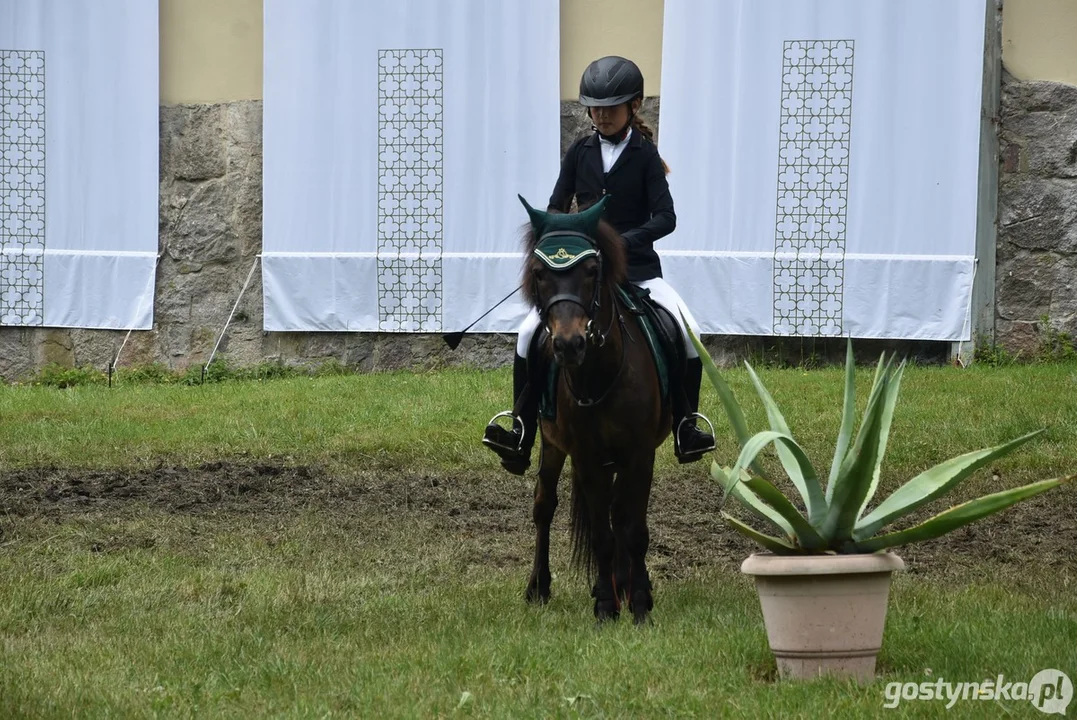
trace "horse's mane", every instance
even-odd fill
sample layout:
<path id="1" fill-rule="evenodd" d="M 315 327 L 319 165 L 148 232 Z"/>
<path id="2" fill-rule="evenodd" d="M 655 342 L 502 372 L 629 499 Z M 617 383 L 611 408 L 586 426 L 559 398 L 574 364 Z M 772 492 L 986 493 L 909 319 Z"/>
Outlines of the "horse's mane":
<path id="1" fill-rule="evenodd" d="M 619 233 L 605 220 L 600 220 L 596 237 L 594 237 L 603 261 L 603 281 L 618 287 L 627 280 L 627 258 L 623 240 Z M 535 296 L 534 277 L 531 271 L 532 263 L 539 262 L 532 254 L 539 241 L 529 223 L 524 229 L 522 240 L 526 255 L 521 280 L 521 288 L 527 301 L 531 304 Z"/>

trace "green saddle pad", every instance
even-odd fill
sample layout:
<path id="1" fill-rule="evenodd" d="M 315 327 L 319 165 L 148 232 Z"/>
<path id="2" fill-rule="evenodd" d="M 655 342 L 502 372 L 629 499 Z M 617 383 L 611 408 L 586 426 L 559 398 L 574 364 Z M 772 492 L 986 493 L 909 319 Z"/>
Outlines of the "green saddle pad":
<path id="1" fill-rule="evenodd" d="M 657 367 L 663 402 L 668 402 L 670 395 L 670 359 L 667 351 L 660 338 L 651 309 L 645 307 L 646 298 L 650 295 L 650 291 L 643 288 L 633 288 L 633 292 L 629 292 L 624 287 L 618 286 L 617 291 L 620 299 L 626 307 L 628 312 L 637 318 L 648 347 Z M 556 420 L 556 399 L 558 378 L 560 374 L 560 365 L 551 358 L 542 396 L 539 401 L 539 413 L 542 418 L 552 421 Z"/>

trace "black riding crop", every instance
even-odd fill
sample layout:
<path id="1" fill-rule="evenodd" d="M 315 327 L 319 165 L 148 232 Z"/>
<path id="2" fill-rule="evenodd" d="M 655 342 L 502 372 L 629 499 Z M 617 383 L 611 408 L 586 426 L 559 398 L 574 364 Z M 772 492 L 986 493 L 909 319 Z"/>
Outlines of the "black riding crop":
<path id="1" fill-rule="evenodd" d="M 519 291 L 519 286 L 461 331 L 445 334 L 443 335 L 443 339 L 451 349 L 455 350 L 461 342 L 464 335 L 476 324 L 484 318 L 491 312 Z"/>

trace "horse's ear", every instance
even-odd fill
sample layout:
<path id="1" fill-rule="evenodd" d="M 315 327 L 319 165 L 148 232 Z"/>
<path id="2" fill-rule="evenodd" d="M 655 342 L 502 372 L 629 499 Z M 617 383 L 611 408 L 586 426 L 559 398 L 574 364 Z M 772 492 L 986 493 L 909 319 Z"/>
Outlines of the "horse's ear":
<path id="1" fill-rule="evenodd" d="M 517 196 L 528 212 L 535 237 L 540 238 L 549 233 L 559 232 L 580 233 L 593 238 L 597 235 L 599 223 L 610 196 L 606 194 L 597 202 L 585 209 L 573 214 L 554 214 L 537 210 L 530 206 L 522 196 Z"/>
<path id="2" fill-rule="evenodd" d="M 582 212 L 578 213 L 577 221 L 581 227 L 582 231 L 592 236 L 596 234 L 605 206 L 611 196 L 607 194 L 602 196 L 602 198 Z"/>
<path id="3" fill-rule="evenodd" d="M 532 207 L 522 196 L 518 194 L 518 198 L 525 208 L 529 216 L 535 237 L 541 237 L 547 216 L 547 214 Z"/>

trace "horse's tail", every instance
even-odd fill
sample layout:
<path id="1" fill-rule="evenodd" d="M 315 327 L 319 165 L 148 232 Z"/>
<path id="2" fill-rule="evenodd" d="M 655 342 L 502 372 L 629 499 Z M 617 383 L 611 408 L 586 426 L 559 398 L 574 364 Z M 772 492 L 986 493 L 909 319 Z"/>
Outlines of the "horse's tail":
<path id="1" fill-rule="evenodd" d="M 573 467 L 571 487 L 571 517 L 572 559 L 574 566 L 592 576 L 597 569 L 597 559 L 594 551 L 592 518 L 585 494 L 582 489 L 577 470 Z"/>

